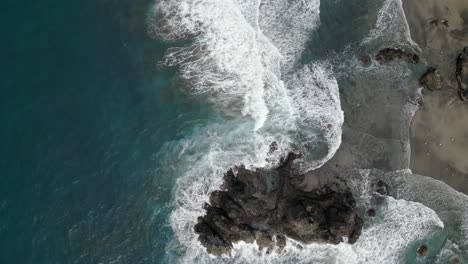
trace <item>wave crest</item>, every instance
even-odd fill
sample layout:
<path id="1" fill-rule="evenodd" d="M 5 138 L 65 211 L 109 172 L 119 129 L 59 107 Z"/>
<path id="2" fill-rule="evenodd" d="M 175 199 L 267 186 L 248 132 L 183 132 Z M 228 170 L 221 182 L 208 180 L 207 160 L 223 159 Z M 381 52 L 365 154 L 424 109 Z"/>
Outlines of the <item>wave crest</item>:
<path id="1" fill-rule="evenodd" d="M 178 154 L 180 163 L 178 171 L 181 175 L 177 182 L 176 207 L 169 220 L 177 238 L 186 250 L 182 262 L 211 261 L 204 258 L 205 251 L 198 242 L 193 229 L 197 217 L 202 214 L 202 204 L 208 201 L 209 193 L 219 188 L 223 175 L 229 168 L 242 164 L 249 168 L 274 166 L 287 152 L 301 152 L 305 158 L 296 166 L 304 172 L 321 166 L 334 155 L 341 142 L 341 128 L 344 118 L 341 110 L 338 86 L 331 67 L 327 62 L 317 62 L 306 65 L 298 63 L 312 30 L 318 25 L 320 1 L 286 0 L 267 1 L 237 0 L 162 0 L 154 6 L 154 16 L 150 21 L 151 32 L 156 36 L 168 40 L 190 39 L 189 45 L 169 49 L 162 61 L 163 65 L 179 67 L 180 76 L 188 81 L 189 91 L 206 95 L 214 110 L 224 114 L 224 119 L 201 128 L 191 138 L 181 141 L 182 149 Z M 269 151 L 271 142 L 277 142 L 278 149 L 273 152 Z M 240 250 L 242 257 L 249 253 Z"/>

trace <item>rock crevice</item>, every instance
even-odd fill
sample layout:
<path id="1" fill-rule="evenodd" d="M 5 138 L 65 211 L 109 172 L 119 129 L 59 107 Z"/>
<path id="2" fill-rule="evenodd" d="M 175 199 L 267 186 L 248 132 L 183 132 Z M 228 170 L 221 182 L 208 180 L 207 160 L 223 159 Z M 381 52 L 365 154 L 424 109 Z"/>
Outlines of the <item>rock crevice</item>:
<path id="1" fill-rule="evenodd" d="M 302 191 L 293 184 L 294 179 L 300 176 L 292 167 L 294 160 L 300 156 L 291 152 L 286 159 L 282 161 L 278 167 L 270 170 L 264 169 L 249 170 L 242 166 L 228 171 L 224 177 L 224 183 L 220 190 L 211 193 L 209 204 L 205 204 L 206 214 L 198 218 L 198 222 L 195 226 L 195 231 L 199 236 L 199 240 L 210 254 L 218 255 L 230 253 L 233 243 L 241 241 L 248 243 L 256 241 L 260 248 L 267 248 L 267 252 L 277 249 L 282 250 L 286 244 L 286 237 L 305 243 L 317 242 L 339 244 L 345 237 L 351 243 L 355 242 L 361 233 L 362 221 L 355 210 L 355 201 L 350 191 L 334 186 L 321 186 L 309 192 Z"/>

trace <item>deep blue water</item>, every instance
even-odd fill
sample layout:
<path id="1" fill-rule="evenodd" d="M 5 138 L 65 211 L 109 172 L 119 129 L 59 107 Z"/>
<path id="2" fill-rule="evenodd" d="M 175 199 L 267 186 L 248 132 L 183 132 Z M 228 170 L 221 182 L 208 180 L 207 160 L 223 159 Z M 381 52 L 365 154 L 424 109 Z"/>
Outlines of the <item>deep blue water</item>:
<path id="1" fill-rule="evenodd" d="M 174 72 L 158 70 L 156 63 L 163 53 L 165 45 L 149 38 L 145 28 L 145 15 L 149 6 L 149 0 L 19 1 L 7 0 L 2 2 L 0 21 L 2 26 L 0 83 L 0 263 L 165 263 L 163 255 L 171 234 L 167 219 L 174 180 L 161 172 L 158 155 L 164 142 L 171 142 L 183 137 L 180 133 L 192 125 L 183 120 L 199 120 L 202 114 L 196 104 L 196 99 L 179 95 L 171 81 Z"/>

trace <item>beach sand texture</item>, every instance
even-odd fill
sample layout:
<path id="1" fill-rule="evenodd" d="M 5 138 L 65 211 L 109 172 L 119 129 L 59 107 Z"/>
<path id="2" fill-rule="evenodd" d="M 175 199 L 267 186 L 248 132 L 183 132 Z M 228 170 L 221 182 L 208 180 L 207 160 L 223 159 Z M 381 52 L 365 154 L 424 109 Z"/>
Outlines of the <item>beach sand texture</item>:
<path id="1" fill-rule="evenodd" d="M 464 46 L 468 46 L 468 0 L 405 0 L 404 7 L 411 32 L 411 37 L 420 47 L 422 51 L 422 62 L 429 67 L 434 67 L 440 70 L 443 80 L 443 89 L 433 92 L 423 89 L 423 102 L 421 108 L 416 112 L 411 125 L 411 162 L 410 167 L 414 173 L 430 176 L 443 181 L 450 185 L 455 189 L 468 194 L 468 103 L 460 101 L 457 94 L 457 85 L 455 77 L 455 64 L 458 54 L 462 51 Z"/>

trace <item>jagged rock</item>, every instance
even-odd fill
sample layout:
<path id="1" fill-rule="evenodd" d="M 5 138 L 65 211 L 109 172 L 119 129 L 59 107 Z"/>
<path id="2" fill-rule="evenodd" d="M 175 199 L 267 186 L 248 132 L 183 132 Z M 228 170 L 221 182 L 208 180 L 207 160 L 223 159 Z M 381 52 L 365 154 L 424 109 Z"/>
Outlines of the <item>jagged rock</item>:
<path id="1" fill-rule="evenodd" d="M 458 56 L 456 64 L 456 77 L 458 85 L 459 91 L 460 96 L 463 101 L 466 101 L 468 98 L 468 47 L 465 47 L 462 53 Z"/>
<path id="2" fill-rule="evenodd" d="M 375 209 L 372 208 L 368 210 L 367 213 L 369 217 L 373 217 L 377 214 L 376 213 Z"/>
<path id="3" fill-rule="evenodd" d="M 419 62 L 419 58 L 418 54 L 408 53 L 401 49 L 397 48 L 385 48 L 378 51 L 375 57 L 375 59 L 381 63 L 389 62 L 394 60 L 397 59 L 402 59 L 406 58 L 410 63 L 416 64 Z"/>
<path id="4" fill-rule="evenodd" d="M 326 186 L 318 188 L 310 192 L 306 192 L 296 189 L 290 181 L 299 176 L 292 168 L 292 162 L 300 156 L 292 153 L 278 167 L 270 170 L 263 169 L 249 170 L 242 166 L 228 171 L 225 175 L 222 190 L 214 191 L 210 197 L 210 204 L 205 205 L 206 214 L 199 219 L 194 229 L 199 236 L 199 240 L 203 246 L 207 248 L 208 253 L 216 255 L 229 253 L 233 243 L 241 241 L 251 243 L 255 240 L 261 249 L 266 248 L 268 253 L 275 248 L 282 249 L 286 246 L 286 236 L 304 243 L 321 242 L 336 244 L 342 242 L 343 237 L 347 237 L 350 243 L 354 243 L 359 237 L 362 227 L 362 221 L 355 211 L 355 201 L 349 190 L 338 190 Z"/>
<path id="5" fill-rule="evenodd" d="M 195 225 L 194 229 L 196 233 L 200 234 L 199 239 L 202 245 L 206 247 L 208 253 L 215 255 L 228 254 L 231 250 L 230 244 L 223 240 L 223 239 L 217 232 L 217 231 L 212 229 L 208 223 L 207 223 L 200 217 L 197 224 Z"/>
<path id="6" fill-rule="evenodd" d="M 255 239 L 257 243 L 261 250 L 265 248 L 267 248 L 267 251 L 271 251 L 274 245 L 273 239 L 272 238 L 267 232 L 259 230 L 255 230 Z"/>
<path id="7" fill-rule="evenodd" d="M 428 247 L 426 245 L 422 244 L 418 247 L 417 252 L 418 256 L 423 257 L 427 255 L 428 251 Z"/>
<path id="8" fill-rule="evenodd" d="M 286 238 L 282 235 L 279 234 L 275 236 L 276 240 L 276 244 L 277 246 L 279 251 L 281 251 L 285 248 L 286 244 Z"/>
<path id="9" fill-rule="evenodd" d="M 441 76 L 438 70 L 434 68 L 430 67 L 427 71 L 420 79 L 419 81 L 420 85 L 421 85 L 427 89 L 433 91 L 442 89 L 442 83 Z"/>

